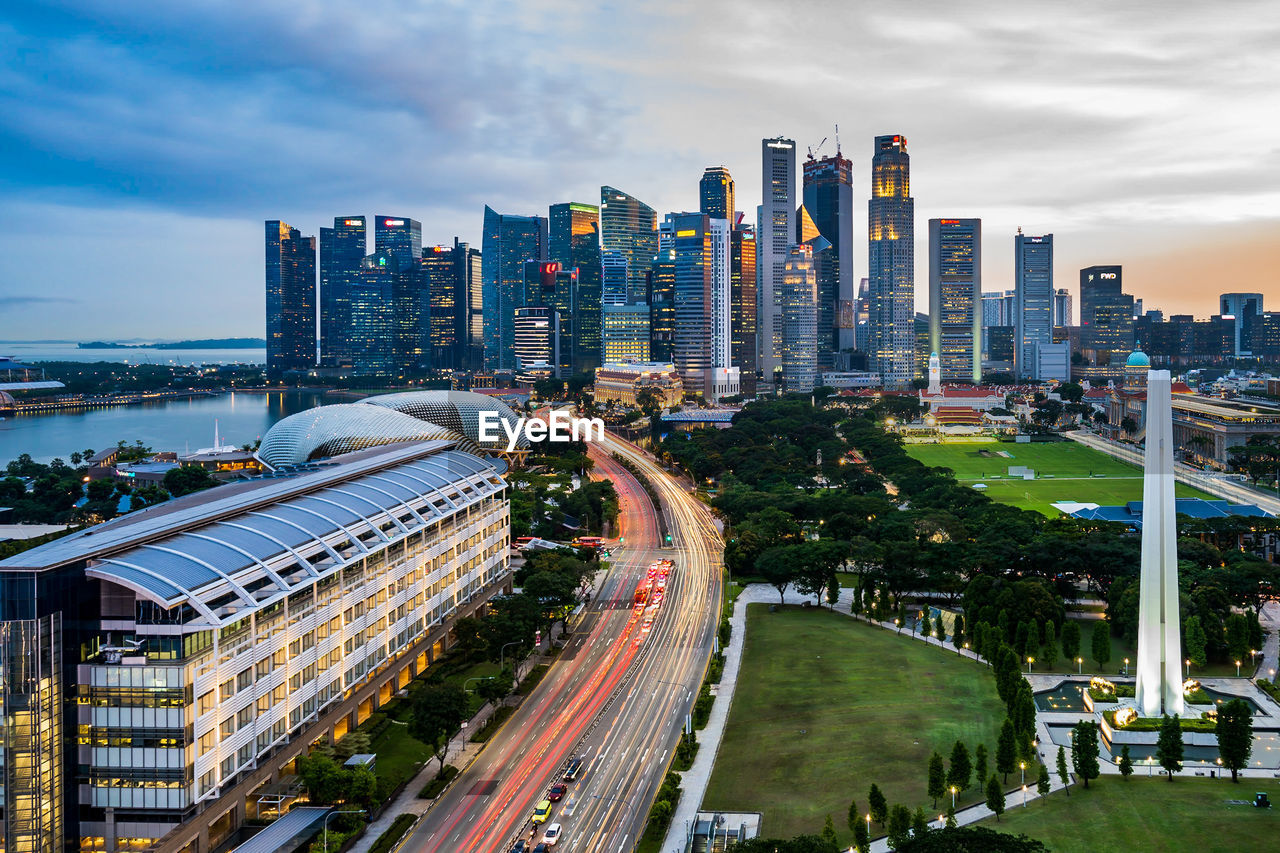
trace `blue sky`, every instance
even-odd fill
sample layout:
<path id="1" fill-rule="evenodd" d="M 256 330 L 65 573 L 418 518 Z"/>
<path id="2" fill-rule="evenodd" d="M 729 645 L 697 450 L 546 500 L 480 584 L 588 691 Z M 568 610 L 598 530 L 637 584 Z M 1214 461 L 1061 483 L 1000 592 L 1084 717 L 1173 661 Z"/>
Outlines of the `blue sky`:
<path id="1" fill-rule="evenodd" d="M 749 219 L 759 198 L 759 139 L 783 133 L 813 147 L 839 123 L 842 148 L 855 164 L 855 275 L 865 272 L 865 215 L 871 139 L 882 132 L 908 135 L 919 236 L 933 215 L 984 218 L 984 287 L 1011 288 L 1013 230 L 1057 234 L 1057 282 L 1074 289 L 1080 265 L 1124 263 L 1127 289 L 1167 312 L 1210 313 L 1220 290 L 1260 290 L 1280 309 L 1280 13 L 1274 3 L 1173 4 L 869 3 L 827 2 L 572 3 L 102 2 L 10 4 L 0 16 L 0 110 L 0 339 L 262 334 L 262 219 L 283 218 L 312 235 L 337 214 L 395 214 L 421 219 L 427 242 L 478 241 L 483 204 L 514 213 L 544 212 L 553 201 L 597 201 L 600 183 L 621 187 L 664 211 L 697 208 L 697 181 L 705 165 L 727 164 Z M 917 248 L 918 297 L 923 297 L 928 253 Z"/>

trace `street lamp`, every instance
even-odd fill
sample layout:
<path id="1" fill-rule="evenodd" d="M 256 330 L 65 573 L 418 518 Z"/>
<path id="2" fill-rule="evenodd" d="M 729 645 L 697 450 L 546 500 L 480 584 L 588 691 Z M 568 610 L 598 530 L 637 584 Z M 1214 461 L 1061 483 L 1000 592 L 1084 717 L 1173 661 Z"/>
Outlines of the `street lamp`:
<path id="1" fill-rule="evenodd" d="M 871 820 L 872 818 L 870 812 L 866 816 L 867 838 L 869 844 L 871 837 Z"/>
<path id="2" fill-rule="evenodd" d="M 1022 805 L 1025 809 L 1026 806 L 1027 787 L 1024 783 L 1022 786 Z"/>
<path id="3" fill-rule="evenodd" d="M 1189 667 L 1191 662 L 1189 658 L 1184 661 L 1184 663 L 1186 668 L 1185 675 L 1186 678 L 1189 678 Z"/>
<path id="4" fill-rule="evenodd" d="M 1082 665 L 1083 657 L 1077 657 L 1076 660 L 1078 667 L 1078 674 L 1082 674 Z"/>
<path id="5" fill-rule="evenodd" d="M 1129 659 L 1126 657 L 1124 660 L 1124 675 L 1126 676 L 1128 675 Z"/>
<path id="6" fill-rule="evenodd" d="M 897 617 L 894 620 L 895 627 L 898 633 L 900 634 L 900 621 Z"/>
<path id="7" fill-rule="evenodd" d="M 331 811 L 326 814 L 323 823 L 323 850 L 327 853 L 328 849 L 327 838 L 327 830 L 329 819 L 338 814 L 365 814 L 363 809 L 351 810 Z"/>
<path id="8" fill-rule="evenodd" d="M 1237 677 L 1241 676 L 1240 675 L 1240 671 L 1241 663 L 1238 659 L 1237 661 L 1236 659 L 1235 664 L 1237 671 Z"/>
<path id="9" fill-rule="evenodd" d="M 1030 674 L 1032 670 L 1032 666 L 1034 662 L 1034 658 L 1030 656 L 1027 657 L 1028 674 Z"/>
<path id="10" fill-rule="evenodd" d="M 956 786 L 951 786 L 950 791 L 952 798 L 952 808 L 954 812 L 955 806 L 955 801 L 957 790 Z"/>

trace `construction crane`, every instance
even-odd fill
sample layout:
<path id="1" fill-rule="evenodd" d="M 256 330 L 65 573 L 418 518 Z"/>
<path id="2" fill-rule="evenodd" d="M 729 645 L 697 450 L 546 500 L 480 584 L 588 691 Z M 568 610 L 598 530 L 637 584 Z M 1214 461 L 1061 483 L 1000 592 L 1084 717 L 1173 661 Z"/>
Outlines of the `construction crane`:
<path id="1" fill-rule="evenodd" d="M 816 149 L 812 146 L 808 147 L 808 160 L 816 160 L 816 155 L 821 149 L 827 140 L 826 136 L 824 139 L 819 144 Z"/>

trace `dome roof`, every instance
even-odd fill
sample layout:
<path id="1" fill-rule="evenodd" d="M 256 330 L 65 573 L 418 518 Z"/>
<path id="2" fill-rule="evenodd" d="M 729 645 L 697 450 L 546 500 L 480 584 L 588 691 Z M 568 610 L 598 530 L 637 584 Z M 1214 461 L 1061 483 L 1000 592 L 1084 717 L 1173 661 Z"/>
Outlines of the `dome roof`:
<path id="1" fill-rule="evenodd" d="M 1138 350 L 1131 353 L 1126 362 L 1126 367 L 1150 367 L 1150 358 L 1143 352 Z"/>
<path id="2" fill-rule="evenodd" d="M 310 460 L 335 456 L 372 447 L 406 441 L 453 440 L 458 442 L 458 449 L 470 452 L 478 451 L 477 445 L 459 432 L 385 408 L 353 404 L 337 404 L 317 407 L 287 417 L 273 425 L 264 437 L 257 453 L 258 458 L 273 469 L 302 464 Z"/>
<path id="3" fill-rule="evenodd" d="M 483 450 L 504 451 L 507 445 L 507 435 L 500 430 L 497 441 L 482 442 L 480 438 L 479 421 L 481 412 L 495 412 L 504 421 L 510 424 L 518 423 L 521 417 L 502 400 L 472 392 L 448 390 L 421 390 L 373 396 L 360 401 L 359 405 L 387 408 L 452 430 L 468 439 Z M 522 432 L 516 445 L 520 449 L 529 449 L 529 442 Z"/>
<path id="4" fill-rule="evenodd" d="M 8 393 L 4 391 L 0 391 L 0 408 L 13 408 L 16 404 L 15 399 Z"/>

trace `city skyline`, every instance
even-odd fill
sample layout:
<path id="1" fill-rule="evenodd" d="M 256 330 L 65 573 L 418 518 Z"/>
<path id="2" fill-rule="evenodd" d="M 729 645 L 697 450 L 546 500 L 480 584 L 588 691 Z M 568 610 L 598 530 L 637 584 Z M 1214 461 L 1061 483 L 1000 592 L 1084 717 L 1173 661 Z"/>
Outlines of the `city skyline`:
<path id="1" fill-rule="evenodd" d="M 1075 271 L 1096 264 L 1123 264 L 1129 293 L 1168 313 L 1214 314 L 1216 293 L 1241 290 L 1278 296 L 1280 167 L 1274 136 L 1277 25 L 1262 4 L 1241 4 L 1252 27 L 1240 34 L 1232 16 L 1169 8 L 1156 21 L 1139 9 L 1035 10 L 994 5 L 948 22 L 933 3 L 896 11 L 829 10 L 832 25 L 794 42 L 771 30 L 765 7 L 748 3 L 645 14 L 631 9 L 566 16 L 533 9 L 509 16 L 446 7 L 425 15 L 406 6 L 393 27 L 361 7 L 329 5 L 305 18 L 270 5 L 203 9 L 48 5 L 5 12 L 11 54 L 0 205 L 10 222 L 0 263 L 0 307 L 27 338 L 200 337 L 249 333 L 261 327 L 261 222 L 279 217 L 310 236 L 337 216 L 395 211 L 422 221 L 424 243 L 480 242 L 484 204 L 507 213 L 545 215 L 548 205 L 569 200 L 593 204 L 602 185 L 618 187 L 664 212 L 697 209 L 699 178 L 707 166 L 724 164 L 735 177 L 738 207 L 751 222 L 759 199 L 758 140 L 778 134 L 795 140 L 801 156 L 840 126 L 841 153 L 853 162 L 854 234 L 864 233 L 873 136 L 899 132 L 911 140 L 916 216 L 916 309 L 925 311 L 926 220 L 937 216 L 981 217 L 987 241 L 982 274 L 988 292 L 1013 288 L 1013 231 L 1056 234 L 1055 278 L 1075 291 Z M 568 48 L 556 68 L 517 58 L 551 34 Z M 723 37 L 694 51 L 690 40 L 716 17 Z M 671 103 L 669 84 L 694 72 L 702 82 Z M 132 302 L 130 311 L 95 312 L 103 295 Z M 854 276 L 866 275 L 866 245 L 854 240 Z M 963 67 L 966 87 L 936 85 Z M 750 51 L 768 32 L 782 50 Z M 201 312 L 186 311 L 194 294 L 204 299 Z M 80 251 L 62 250 L 70 233 Z M 260 51 L 269 32 L 275 52 Z"/>

